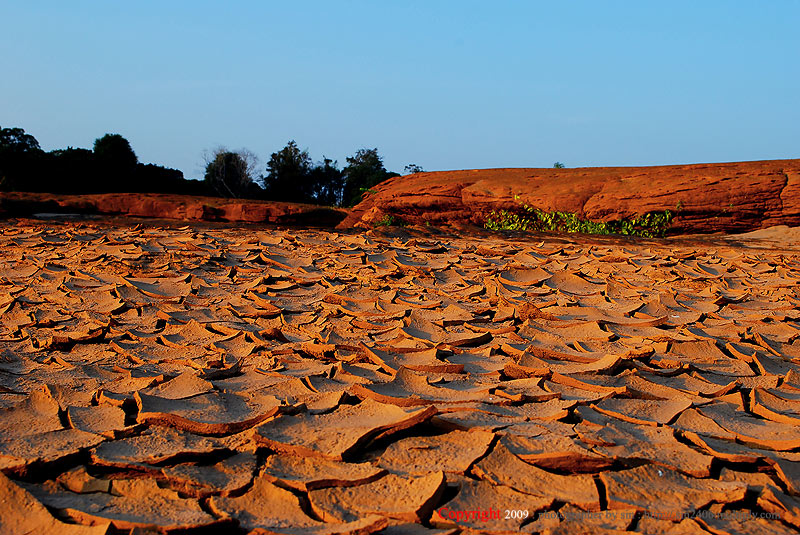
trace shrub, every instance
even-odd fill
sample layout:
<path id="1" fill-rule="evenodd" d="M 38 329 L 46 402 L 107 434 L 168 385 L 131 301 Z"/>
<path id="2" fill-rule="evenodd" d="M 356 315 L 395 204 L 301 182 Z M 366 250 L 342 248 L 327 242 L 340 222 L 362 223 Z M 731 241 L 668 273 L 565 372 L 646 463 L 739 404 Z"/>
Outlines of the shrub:
<path id="1" fill-rule="evenodd" d="M 484 227 L 490 230 L 502 230 L 521 231 L 530 230 L 593 234 L 618 234 L 644 237 L 648 238 L 663 237 L 672 220 L 673 214 L 668 210 L 661 212 L 650 212 L 627 219 L 602 222 L 581 219 L 574 213 L 557 211 L 547 212 L 522 204 L 522 208 L 526 214 L 520 214 L 504 210 L 490 212 L 485 221 Z M 515 200 L 519 200 L 519 196 L 515 196 Z"/>

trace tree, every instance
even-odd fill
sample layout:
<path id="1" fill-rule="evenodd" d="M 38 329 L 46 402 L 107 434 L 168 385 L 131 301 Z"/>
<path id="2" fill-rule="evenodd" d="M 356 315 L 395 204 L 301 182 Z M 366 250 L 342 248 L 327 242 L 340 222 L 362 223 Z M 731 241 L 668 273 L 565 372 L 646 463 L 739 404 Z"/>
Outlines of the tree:
<path id="1" fill-rule="evenodd" d="M 343 176 L 342 172 L 338 167 L 338 162 L 327 158 L 323 157 L 323 161 L 317 164 L 311 169 L 310 178 L 312 202 L 319 204 L 330 206 L 338 205 L 342 202 Z"/>
<path id="2" fill-rule="evenodd" d="M 411 174 L 424 172 L 424 169 L 420 166 L 416 164 L 412 163 L 413 164 L 409 164 L 404 167 L 404 172 L 407 174 Z"/>
<path id="3" fill-rule="evenodd" d="M 0 128 L 0 150 L 4 151 L 25 152 L 34 152 L 41 151 L 40 145 L 34 136 L 25 133 L 24 129 L 13 127 L 11 128 Z"/>
<path id="4" fill-rule="evenodd" d="M 119 134 L 107 134 L 95 140 L 93 150 L 97 163 L 103 167 L 122 170 L 130 170 L 135 168 L 139 161 L 128 140 Z"/>
<path id="5" fill-rule="evenodd" d="M 362 195 L 375 185 L 398 174 L 388 172 L 384 167 L 382 159 L 378 154 L 377 148 L 371 149 L 359 149 L 355 155 L 346 159 L 348 164 L 343 170 L 344 179 L 343 206 L 353 206 L 361 201 Z"/>
<path id="6" fill-rule="evenodd" d="M 192 194 L 205 193 L 206 189 L 203 182 L 194 180 L 188 181 L 185 179 L 182 172 L 178 170 L 153 164 L 145 164 L 139 163 L 136 168 L 135 189 L 130 191 L 145 192 L 159 192 L 191 195 Z"/>
<path id="7" fill-rule="evenodd" d="M 44 186 L 44 190 L 58 193 L 79 193 L 109 191 L 109 185 L 118 190 L 130 181 L 108 180 L 109 167 L 99 168 L 95 153 L 87 149 L 68 147 L 64 149 L 55 149 L 48 154 L 49 158 L 50 173 L 53 178 L 50 183 Z M 130 178 L 130 173 L 126 173 L 126 179 Z"/>
<path id="8" fill-rule="evenodd" d="M 119 134 L 107 134 L 95 140 L 93 149 L 94 161 L 98 174 L 96 180 L 85 180 L 88 191 L 109 191 L 129 189 L 135 175 L 138 159 L 127 139 Z"/>
<path id="9" fill-rule="evenodd" d="M 565 168 L 565 166 L 563 163 L 559 162 L 555 162 L 552 168 L 561 169 Z"/>
<path id="10" fill-rule="evenodd" d="M 263 178 L 263 183 L 266 197 L 271 200 L 294 202 L 308 202 L 312 200 L 314 191 L 311 181 L 312 161 L 307 150 L 300 150 L 294 140 L 290 140 L 284 148 L 272 154 L 266 168 L 268 174 Z"/>
<path id="11" fill-rule="evenodd" d="M 25 190 L 35 190 L 40 187 L 40 183 L 48 176 L 45 170 L 45 154 L 41 149 L 37 140 L 20 128 L 14 127 L 10 128 L 0 128 L 0 190 L 6 191 Z"/>
<path id="12" fill-rule="evenodd" d="M 206 156 L 206 169 L 204 179 L 209 188 L 221 196 L 238 198 L 251 195 L 257 186 L 253 180 L 253 174 L 257 165 L 257 159 L 253 153 L 244 149 L 234 152 L 220 146 L 210 156 Z"/>

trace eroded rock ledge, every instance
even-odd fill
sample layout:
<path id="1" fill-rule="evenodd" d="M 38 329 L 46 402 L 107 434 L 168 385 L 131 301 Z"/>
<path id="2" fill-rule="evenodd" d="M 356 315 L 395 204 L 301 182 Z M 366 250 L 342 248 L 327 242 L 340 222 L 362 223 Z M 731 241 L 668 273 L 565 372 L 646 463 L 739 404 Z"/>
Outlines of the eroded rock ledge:
<path id="1" fill-rule="evenodd" d="M 0 215 L 11 216 L 25 216 L 43 212 L 93 214 L 193 221 L 217 221 L 251 223 L 270 223 L 330 227 L 342 221 L 348 211 L 342 209 L 305 204 L 239 199 L 231 199 L 163 194 L 119 193 L 80 195 L 61 195 L 42 193 L 15 192 L 0 194 Z"/>
<path id="2" fill-rule="evenodd" d="M 503 209 L 520 211 L 522 203 L 547 211 L 555 210 L 575 213 L 584 218 L 599 221 L 620 219 L 652 211 L 670 210 L 676 215 L 671 229 L 673 233 L 742 232 L 778 225 L 800 226 L 800 159 L 644 167 L 612 167 L 561 169 L 497 169 L 426 172 L 394 178 L 380 184 L 339 224 L 339 228 L 369 227 L 389 215 L 412 224 L 483 224 L 489 211 Z"/>

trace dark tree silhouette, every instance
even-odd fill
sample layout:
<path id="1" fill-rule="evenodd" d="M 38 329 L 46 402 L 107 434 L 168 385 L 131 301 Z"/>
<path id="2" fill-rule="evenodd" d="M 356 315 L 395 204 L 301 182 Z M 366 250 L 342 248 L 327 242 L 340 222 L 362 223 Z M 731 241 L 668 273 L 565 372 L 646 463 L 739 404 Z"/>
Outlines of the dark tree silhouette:
<path id="1" fill-rule="evenodd" d="M 107 166 L 102 169 L 98 166 L 95 153 L 87 149 L 69 147 L 65 149 L 58 149 L 50 152 L 48 164 L 53 181 L 46 190 L 59 193 L 85 193 L 90 192 L 97 193 L 107 191 L 116 191 L 130 183 L 131 169 L 125 169 L 122 174 L 116 174 L 111 166 Z"/>
<path id="2" fill-rule="evenodd" d="M 26 133 L 22 128 L 11 127 L 13 128 L 0 128 L 0 190 L 7 191 L 35 188 L 47 175 L 45 167 L 45 155 L 35 137 Z"/>
<path id="3" fill-rule="evenodd" d="M 277 201 L 302 202 L 309 202 L 313 199 L 314 191 L 311 181 L 312 162 L 307 150 L 300 150 L 295 141 L 291 139 L 283 149 L 272 154 L 266 168 L 267 173 L 263 180 L 263 184 L 266 198 Z"/>
<path id="4" fill-rule="evenodd" d="M 424 170 L 421 166 L 411 163 L 413 164 L 409 164 L 404 167 L 404 172 L 407 174 L 411 174 L 424 172 Z"/>
<path id="5" fill-rule="evenodd" d="M 119 134 L 107 134 L 95 140 L 93 151 L 97 162 L 100 166 L 112 169 L 127 170 L 133 170 L 139 161 L 128 140 Z"/>
<path id="6" fill-rule="evenodd" d="M 382 160 L 378 153 L 377 148 L 371 149 L 359 149 L 354 156 L 346 158 L 348 164 L 343 170 L 344 179 L 343 206 L 353 206 L 362 200 L 362 195 L 375 185 L 389 178 L 400 175 L 386 170 Z"/>
<path id="7" fill-rule="evenodd" d="M 105 191 L 119 191 L 120 188 L 129 189 L 135 175 L 138 159 L 127 139 L 119 134 L 107 134 L 95 140 L 93 149 L 95 166 L 98 174 L 94 180 L 84 179 L 89 190 L 98 192 Z"/>
<path id="8" fill-rule="evenodd" d="M 338 161 L 323 157 L 323 161 L 315 165 L 310 172 L 311 195 L 313 203 L 330 206 L 338 205 L 342 202 L 343 173 L 338 167 Z"/>
<path id="9" fill-rule="evenodd" d="M 0 128 L 0 150 L 6 151 L 23 152 L 34 152 L 41 151 L 40 145 L 34 136 L 25 133 L 24 129 L 13 127 L 11 128 Z"/>
<path id="10" fill-rule="evenodd" d="M 165 192 L 197 195 L 210 193 L 203 182 L 185 180 L 181 171 L 152 164 L 141 164 L 127 140 L 118 134 L 107 134 L 95 141 L 93 150 L 69 147 L 48 152 L 42 151 L 37 140 L 20 128 L 0 128 L 0 190 L 9 190 L 76 194 L 85 193 L 116 192 Z"/>
<path id="11" fill-rule="evenodd" d="M 245 150 L 234 152 L 221 147 L 216 150 L 211 157 L 207 158 L 206 170 L 204 179 L 209 188 L 221 196 L 237 198 L 251 196 L 253 189 L 258 187 L 253 180 L 253 171 L 257 161 L 253 154 Z"/>

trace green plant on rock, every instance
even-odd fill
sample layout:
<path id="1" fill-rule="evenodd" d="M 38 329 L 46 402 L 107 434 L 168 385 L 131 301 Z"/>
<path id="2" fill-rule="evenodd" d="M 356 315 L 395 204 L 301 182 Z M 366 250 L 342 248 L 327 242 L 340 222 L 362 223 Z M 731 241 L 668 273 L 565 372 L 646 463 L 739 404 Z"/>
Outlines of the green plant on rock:
<path id="1" fill-rule="evenodd" d="M 575 213 L 558 211 L 546 212 L 520 202 L 524 215 L 507 210 L 493 211 L 486 217 L 484 227 L 490 230 L 502 230 L 521 231 L 530 230 L 593 234 L 616 234 L 636 236 L 651 238 L 664 236 L 673 216 L 669 209 L 662 212 L 650 212 L 627 219 L 602 222 L 580 219 Z M 515 194 L 514 199 L 519 203 L 519 196 Z"/>
<path id="2" fill-rule="evenodd" d="M 493 210 L 487 217 L 484 227 L 490 230 L 502 230 L 523 231 L 527 230 L 531 222 L 528 218 L 519 215 L 515 213 L 504 210 L 496 211 Z"/>
<path id="3" fill-rule="evenodd" d="M 385 227 L 394 226 L 401 227 L 405 227 L 409 224 L 401 218 L 390 214 L 384 214 L 381 218 L 373 224 L 373 227 Z"/>
<path id="4" fill-rule="evenodd" d="M 395 224 L 395 217 L 389 214 L 384 214 L 382 218 L 374 223 L 373 227 L 392 226 Z"/>

